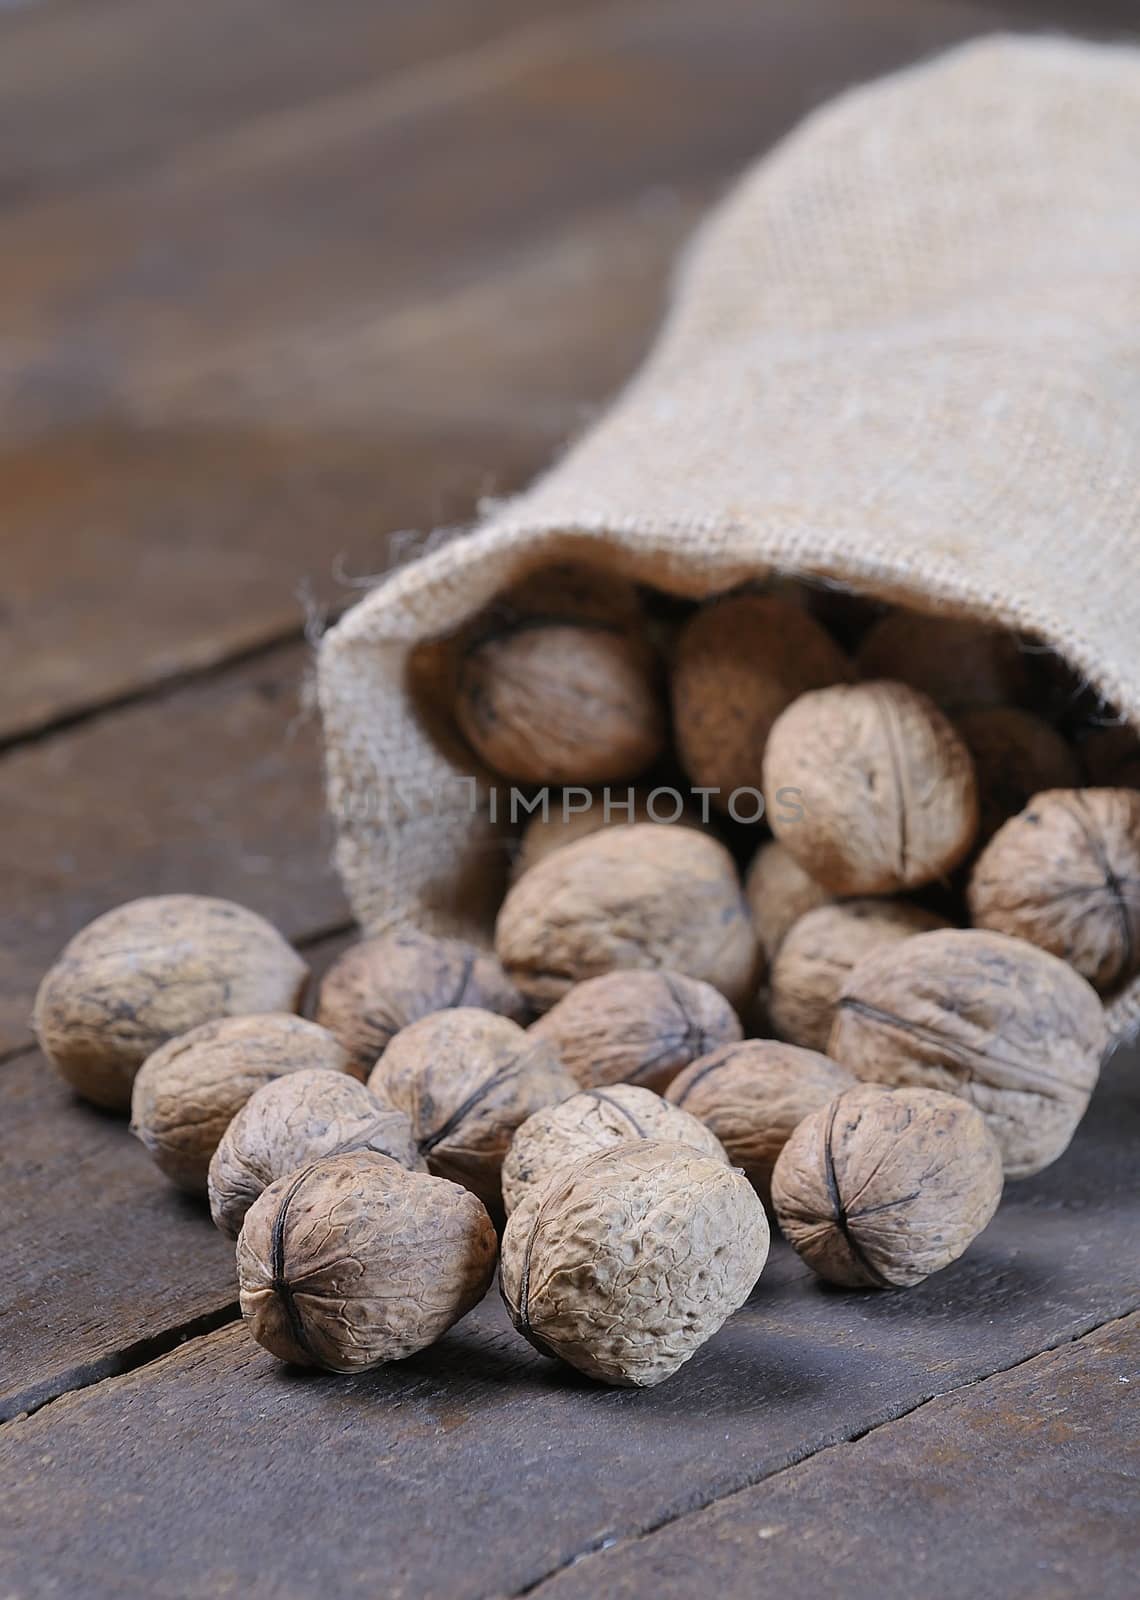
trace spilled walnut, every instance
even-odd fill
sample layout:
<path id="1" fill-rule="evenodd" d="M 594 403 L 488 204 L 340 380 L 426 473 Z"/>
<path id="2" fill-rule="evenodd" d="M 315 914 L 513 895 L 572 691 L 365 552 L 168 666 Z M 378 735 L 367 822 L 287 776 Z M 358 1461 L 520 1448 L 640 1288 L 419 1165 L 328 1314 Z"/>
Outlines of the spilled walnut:
<path id="1" fill-rule="evenodd" d="M 863 678 L 900 680 L 923 692 L 951 714 L 971 707 L 1008 705 L 1025 699 L 1031 689 L 1026 659 L 1015 634 L 989 628 L 968 620 L 899 610 L 885 616 L 871 627 L 858 648 L 857 663 Z"/>
<path id="2" fill-rule="evenodd" d="M 675 790 L 607 789 L 596 791 L 585 800 L 586 791 L 568 793 L 575 809 L 563 809 L 564 801 L 553 797 L 547 812 L 536 811 L 523 829 L 512 864 L 512 882 L 558 848 L 606 828 L 649 822 L 662 826 L 702 826 L 699 814 L 693 807 L 682 804 L 679 811 Z"/>
<path id="3" fill-rule="evenodd" d="M 745 890 L 762 953 L 769 968 L 784 938 L 799 918 L 811 911 L 832 901 L 833 895 L 813 879 L 782 844 L 772 840 L 762 845 L 751 862 L 745 877 Z"/>

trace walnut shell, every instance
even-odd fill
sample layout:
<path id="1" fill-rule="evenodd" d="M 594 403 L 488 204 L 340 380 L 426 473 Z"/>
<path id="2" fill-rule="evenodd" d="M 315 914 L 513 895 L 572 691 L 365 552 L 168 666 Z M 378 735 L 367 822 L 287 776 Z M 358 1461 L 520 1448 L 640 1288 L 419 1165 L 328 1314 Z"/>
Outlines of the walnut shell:
<path id="1" fill-rule="evenodd" d="M 997 1144 L 980 1112 L 960 1099 L 930 1089 L 861 1085 L 848 1089 L 808 1117 L 793 1131 L 776 1164 L 772 1185 L 773 1202 L 781 1230 L 808 1264 L 827 1281 L 850 1287 L 912 1287 L 958 1258 L 992 1219 L 1002 1193 L 1002 1163 Z"/>
<path id="2" fill-rule="evenodd" d="M 694 1062 L 670 1084 L 666 1099 L 700 1119 L 720 1141 L 733 1164 L 741 1169 L 765 1202 L 769 1199 L 772 1170 L 779 1154 L 795 1127 L 808 1115 L 855 1082 L 853 1075 L 823 1054 L 767 1039 L 727 1045 Z"/>
<path id="3" fill-rule="evenodd" d="M 434 1342 L 482 1298 L 493 1274 L 497 1243 L 494 1227 L 481 1203 L 463 1187 L 407 1169 L 382 1154 L 369 1150 L 326 1157 L 269 1185 L 249 1209 L 236 1246 L 241 1312 L 255 1340 L 281 1361 L 355 1374 L 408 1356 Z"/>
<path id="4" fill-rule="evenodd" d="M 297 1010 L 309 975 L 306 963 L 264 918 L 232 902 L 194 895 L 166 895 L 129 901 L 97 918 L 70 941 L 40 984 L 35 1003 L 34 1025 L 42 1050 L 72 1087 L 89 1101 L 116 1110 L 129 1109 L 133 1079 L 142 1062 L 168 1040 L 212 1019 L 246 1013 Z"/>
<path id="5" fill-rule="evenodd" d="M 1000 828 L 975 865 L 967 892 L 971 918 L 975 926 L 1019 937 L 1067 961 L 1102 993 L 1116 988 L 1140 972 L 1140 790 L 1116 789 L 1054 790 L 1034 796 L 1027 809 Z"/>
<path id="6" fill-rule="evenodd" d="M 668 971 L 614 971 L 575 985 L 528 1033 L 550 1045 L 579 1086 L 586 1088 L 628 1082 L 659 1091 L 689 1062 L 719 1046 L 742 1038 L 740 1021 L 724 997 L 709 984 Z"/>
<path id="7" fill-rule="evenodd" d="M 1030 691 L 1030 675 L 1026 657 L 1016 636 L 1006 631 L 988 628 L 968 620 L 899 610 L 885 616 L 868 630 L 857 652 L 857 664 L 863 678 L 899 680 L 925 693 L 945 711 L 956 712 L 972 707 L 1005 705 L 1026 699 Z"/>
<path id="8" fill-rule="evenodd" d="M 321 983 L 315 1019 L 338 1039 L 363 1077 L 370 1071 L 396 1033 L 427 1014 L 458 1007 L 477 1007 L 522 1022 L 528 1015 L 525 999 L 508 979 L 496 957 L 460 940 L 436 937 L 410 929 L 399 929 L 362 940 L 348 949 L 332 965 Z"/>
<path id="9" fill-rule="evenodd" d="M 768 1014 L 779 1038 L 818 1051 L 826 1052 L 840 992 L 853 967 L 873 949 L 899 942 L 914 935 L 947 926 L 943 919 L 907 901 L 860 899 L 820 907 L 801 918 L 786 936 L 769 975 Z"/>
<path id="10" fill-rule="evenodd" d="M 599 1150 L 637 1138 L 683 1144 L 726 1164 L 729 1159 L 715 1135 L 700 1121 L 649 1090 L 617 1082 L 606 1089 L 591 1089 L 534 1113 L 516 1131 L 502 1168 L 503 1201 L 509 1215 L 532 1187 L 543 1182 L 556 1168 L 566 1167 Z"/>
<path id="11" fill-rule="evenodd" d="M 770 1242 L 765 1211 L 744 1176 L 714 1158 L 678 1144 L 642 1140 L 616 1145 L 552 1173 L 546 1181 L 529 1189 L 509 1218 L 502 1240 L 500 1289 L 514 1325 L 541 1353 L 560 1358 L 593 1378 L 615 1385 L 649 1387 L 672 1375 L 747 1298 L 764 1265 Z"/>
<path id="12" fill-rule="evenodd" d="M 1021 811 L 1035 794 L 1048 789 L 1074 787 L 1080 779 L 1075 752 L 1045 720 L 1013 707 L 1003 706 L 967 711 L 956 718 L 956 725 L 973 758 L 978 788 L 980 816 L 978 843 L 984 845 L 1004 822 Z"/>
<path id="13" fill-rule="evenodd" d="M 430 1171 L 471 1188 L 492 1212 L 502 1211 L 500 1169 L 515 1131 L 533 1112 L 571 1096 L 577 1087 L 552 1050 L 508 1019 L 478 1009 L 464 1008 L 427 1015 L 398 1034 L 369 1078 L 369 1089 L 410 1117 L 416 1144 Z"/>
<path id="14" fill-rule="evenodd" d="M 555 850 L 606 828 L 651 822 L 659 826 L 703 826 L 693 807 L 685 807 L 678 818 L 672 817 L 677 804 L 672 789 L 657 794 L 653 801 L 653 815 L 650 815 L 650 795 L 656 792 L 643 789 L 595 791 L 588 807 L 564 815 L 559 798 L 552 797 L 547 817 L 536 811 L 521 833 L 511 872 L 512 883 Z M 622 810 L 628 802 L 632 802 L 632 811 Z M 609 814 L 607 819 L 606 795 L 609 794 Z"/>
<path id="15" fill-rule="evenodd" d="M 961 737 L 929 698 L 901 683 L 880 682 L 830 688 L 801 697 L 778 719 L 772 731 L 765 760 L 765 792 L 772 831 L 811 876 L 838 895 L 886 894 L 919 887 L 947 874 L 969 852 L 978 828 L 978 801 L 972 761 Z M 798 808 L 787 805 L 789 792 L 797 796 Z"/>
<path id="16" fill-rule="evenodd" d="M 1140 737 L 1132 726 L 1118 725 L 1094 730 L 1084 738 L 1079 748 L 1082 769 L 1087 783 L 1097 787 L 1123 787 L 1140 788 Z M 1067 783 L 1039 783 L 1038 789 L 1073 786 Z"/>
<path id="17" fill-rule="evenodd" d="M 786 847 L 772 839 L 758 849 L 746 873 L 744 887 L 762 952 L 769 968 L 785 936 L 797 920 L 808 912 L 832 902 L 833 895 L 810 876 Z"/>
<path id="18" fill-rule="evenodd" d="M 715 602 L 699 610 L 682 629 L 673 669 L 671 687 L 675 735 L 683 767 L 696 786 L 719 791 L 711 796 L 713 804 L 726 811 L 733 790 L 762 787 L 762 760 L 770 731 L 779 714 L 802 693 L 852 678 L 852 664 L 827 633 L 800 605 L 781 597 L 748 594 Z"/>
<path id="19" fill-rule="evenodd" d="M 323 1157 L 364 1148 L 382 1153 L 409 1170 L 427 1170 L 417 1151 L 410 1120 L 404 1113 L 379 1101 L 361 1082 L 342 1072 L 318 1068 L 298 1070 L 260 1086 L 231 1120 L 209 1162 L 208 1193 L 213 1221 L 223 1233 L 236 1240 L 247 1210 L 267 1186 Z"/>
<path id="20" fill-rule="evenodd" d="M 349 1058 L 334 1038 L 318 1025 L 287 1013 L 226 1018 L 202 1025 L 174 1039 L 149 1056 L 135 1078 L 131 1104 L 131 1131 L 140 1139 L 162 1172 L 182 1189 L 204 1195 L 211 1159 L 230 1122 L 258 1088 L 284 1075 L 311 1068 L 342 1074 L 351 1072 Z"/>
<path id="21" fill-rule="evenodd" d="M 744 1002 L 754 985 L 757 956 L 754 934 L 732 857 L 712 836 L 690 829 L 641 824 L 599 832 L 559 850 L 531 870 L 510 889 L 498 914 L 495 945 L 506 972 L 539 1010 L 548 1008 L 575 983 L 615 969 L 667 968 L 712 984 L 734 1003 Z"/>
<path id="22" fill-rule="evenodd" d="M 853 969 L 841 994 L 828 1053 L 865 1081 L 940 1089 L 970 1101 L 984 1114 L 999 1145 L 1007 1177 L 1030 1176 L 1063 1154 L 1086 1108 L 1108 1040 L 1103 1009 L 1093 989 L 1067 964 L 1027 943 L 991 932 L 951 929 L 916 935 L 900 944 L 873 952 Z"/>

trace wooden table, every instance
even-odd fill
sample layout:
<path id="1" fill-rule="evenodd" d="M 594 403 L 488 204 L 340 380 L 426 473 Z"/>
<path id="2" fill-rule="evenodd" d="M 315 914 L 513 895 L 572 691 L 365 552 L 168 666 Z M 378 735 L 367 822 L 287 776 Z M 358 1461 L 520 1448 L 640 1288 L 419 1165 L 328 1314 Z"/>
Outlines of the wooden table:
<path id="1" fill-rule="evenodd" d="M 202 1211 L 163 1184 L 122 1123 L 73 1100 L 30 1044 L 33 986 L 66 938 L 98 911 L 137 894 L 180 889 L 225 894 L 269 914 L 319 965 L 348 933 L 346 906 L 329 866 L 304 635 L 432 526 L 470 518 L 476 498 L 521 484 L 612 390 L 646 347 L 674 248 L 729 176 L 812 106 L 843 86 L 1010 19 L 1111 31 L 1136 20 L 1133 3 L 990 6 L 965 0 L 662 0 L 642 5 L 601 0 L 57 0 L 0 14 L 0 521 L 5 545 L 0 692 L 3 924 L 0 940 L 0 1123 L 6 1256 L 0 1300 L 0 1596 L 595 1596 L 1121 1596 L 1135 1594 L 1140 1346 L 1137 1057 L 1115 1061 L 1069 1154 L 1040 1178 L 1013 1187 L 998 1220 L 964 1261 L 911 1294 L 830 1293 L 780 1248 L 750 1304 L 676 1381 L 647 1394 L 602 1390 L 543 1360 L 512 1333 L 494 1296 L 429 1353 L 352 1381 L 285 1371 L 253 1345 L 237 1321 L 232 1253 Z"/>

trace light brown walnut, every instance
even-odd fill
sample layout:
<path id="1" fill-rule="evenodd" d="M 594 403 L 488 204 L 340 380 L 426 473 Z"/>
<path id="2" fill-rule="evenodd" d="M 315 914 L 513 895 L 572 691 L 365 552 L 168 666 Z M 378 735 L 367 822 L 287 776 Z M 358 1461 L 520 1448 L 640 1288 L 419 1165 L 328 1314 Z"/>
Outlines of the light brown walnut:
<path id="1" fill-rule="evenodd" d="M 232 902 L 194 895 L 165 895 L 132 901 L 103 914 L 75 936 L 43 979 L 35 1001 L 34 1027 L 42 1049 L 67 1081 L 84 1098 L 114 1110 L 129 1109 L 133 1079 L 142 1062 L 168 1040 L 212 1019 L 246 1013 L 297 1010 L 309 975 L 306 963 L 265 919 Z"/>
<path id="2" fill-rule="evenodd" d="M 699 814 L 692 806 L 684 806 L 679 816 L 673 817 L 677 807 L 676 790 L 668 789 L 658 792 L 642 789 L 611 789 L 594 791 L 587 806 L 580 795 L 571 797 L 574 805 L 582 804 L 582 809 L 573 809 L 564 815 L 561 797 L 552 795 L 547 815 L 536 811 L 523 829 L 512 865 L 512 882 L 555 850 L 603 829 L 648 822 L 661 826 L 702 826 Z M 651 815 L 650 794 L 654 795 Z"/>
<path id="3" fill-rule="evenodd" d="M 466 1189 L 420 1172 L 411 1172 L 374 1150 L 328 1156 L 270 1185 L 248 1210 L 236 1249 L 241 1312 L 254 1339 L 281 1361 L 353 1374 L 408 1356 L 436 1341 L 482 1298 L 493 1274 L 497 1243 L 494 1227 L 481 1203 Z"/>
<path id="4" fill-rule="evenodd" d="M 864 637 L 857 654 L 857 663 L 863 678 L 900 680 L 925 693 L 946 711 L 954 714 L 967 708 L 1015 704 L 1030 694 L 1030 675 L 1026 656 L 1016 636 L 1004 630 L 987 628 L 969 620 L 897 610 L 875 623 Z"/>
<path id="5" fill-rule="evenodd" d="M 565 1361 L 595 1379 L 622 1386 L 650 1387 L 674 1374 L 747 1298 L 766 1261 L 770 1234 L 763 1207 L 743 1175 L 714 1158 L 679 1144 L 637 1140 L 605 1149 L 551 1175 L 526 1193 L 509 1219 L 502 1239 L 501 1290 L 514 1326 L 542 1353 Z"/>
<path id="6" fill-rule="evenodd" d="M 1118 789 L 1052 790 L 1035 796 L 1023 812 L 1003 825 L 975 864 L 967 893 L 971 919 L 975 926 L 1022 938 L 1068 962 L 1101 992 L 1111 992 L 1140 972 L 1140 790 Z"/>
<path id="7" fill-rule="evenodd" d="M 833 902 L 833 895 L 809 875 L 785 846 L 771 839 L 759 848 L 747 871 L 744 884 L 762 954 L 769 968 L 784 938 L 796 921 L 810 911 Z"/>
<path id="8" fill-rule="evenodd" d="M 1001 1153 L 981 1114 L 962 1100 L 930 1089 L 859 1086 L 845 1091 L 806 1118 L 791 1135 L 776 1164 L 772 1186 L 774 1208 L 783 1234 L 814 1270 L 830 1282 L 849 1287 L 910 1288 L 960 1257 L 992 1218 L 1002 1194 Z"/>
<path id="9" fill-rule="evenodd" d="M 1007 1177 L 1027 1177 L 1047 1166 L 1065 1151 L 1088 1104 L 1108 1040 L 1103 1008 L 1093 988 L 1067 964 L 1023 941 L 987 931 L 950 929 L 916 935 L 902 944 L 875 951 L 854 968 L 842 990 L 828 1053 L 864 1080 L 894 1086 L 924 1086 L 960 1095 L 983 1113 L 1000 1147 Z"/>
<path id="10" fill-rule="evenodd" d="M 1045 720 L 1013 707 L 991 707 L 964 712 L 955 719 L 957 728 L 969 748 L 974 764 L 978 788 L 980 818 L 978 844 L 986 843 L 1003 823 L 1021 811 L 1038 791 L 1075 786 L 1079 780 L 1078 762 L 1072 748 Z"/>

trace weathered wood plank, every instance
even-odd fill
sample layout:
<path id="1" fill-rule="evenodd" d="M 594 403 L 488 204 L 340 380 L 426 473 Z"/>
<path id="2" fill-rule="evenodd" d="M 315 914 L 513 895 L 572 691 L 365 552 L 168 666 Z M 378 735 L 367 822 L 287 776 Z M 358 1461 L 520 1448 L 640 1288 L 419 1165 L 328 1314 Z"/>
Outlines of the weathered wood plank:
<path id="1" fill-rule="evenodd" d="M 133 1582 L 152 1595 L 188 1597 L 239 1591 L 254 1597 L 375 1595 L 378 1572 L 390 1596 L 466 1596 L 519 1592 L 589 1551 L 644 1533 L 913 1408 L 923 1400 L 1000 1370 L 1136 1308 L 1135 1242 L 1140 1215 L 1133 1160 L 1140 1123 L 1135 1059 L 1111 1068 L 1072 1150 L 1049 1173 L 1012 1188 L 997 1221 L 965 1259 L 911 1293 L 847 1294 L 822 1288 L 781 1248 L 749 1304 L 677 1379 L 649 1393 L 604 1390 L 539 1357 L 513 1333 L 493 1296 L 435 1348 L 405 1363 L 354 1381 L 300 1374 L 276 1366 L 238 1327 L 222 1329 L 131 1374 L 77 1393 L 0 1432 L 0 1466 L 8 1487 L 0 1511 L 7 1580 L 17 1593 L 65 1589 L 81 1566 L 85 1594 L 116 1595 L 125 1559 Z"/>
<path id="2" fill-rule="evenodd" d="M 659 1600 L 689 1600 L 696 1593 L 753 1598 L 757 1593 L 840 1594 L 847 1600 L 911 1600 L 919 1592 L 951 1600 L 998 1594 L 1005 1600 L 1067 1600 L 1087 1594 L 1102 1600 L 1130 1600 L 1136 1593 L 1136 1515 L 1140 1488 L 1140 1435 L 1136 1386 L 1140 1384 L 1140 1318 L 1133 1315 L 874 1431 L 851 1446 L 830 1449 L 766 1482 L 635 1542 L 587 1558 L 532 1592 L 544 1600 L 625 1600 L 652 1594 Z"/>

